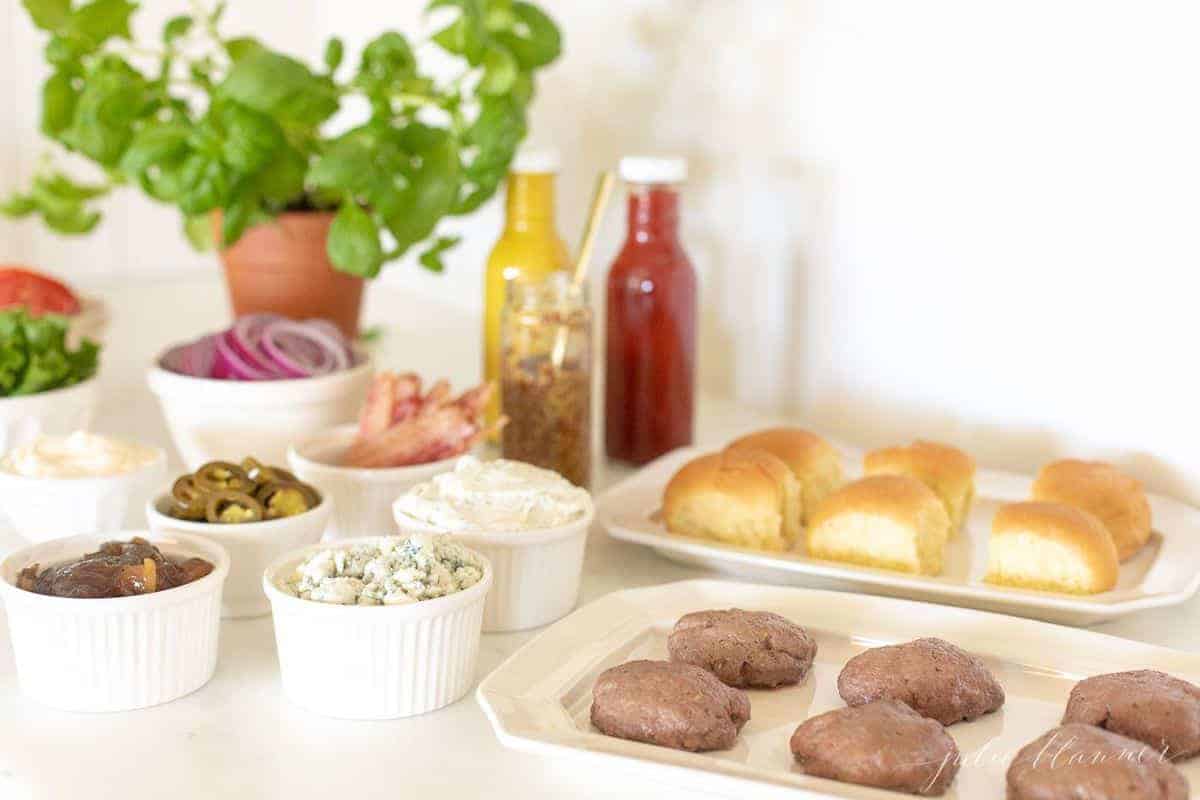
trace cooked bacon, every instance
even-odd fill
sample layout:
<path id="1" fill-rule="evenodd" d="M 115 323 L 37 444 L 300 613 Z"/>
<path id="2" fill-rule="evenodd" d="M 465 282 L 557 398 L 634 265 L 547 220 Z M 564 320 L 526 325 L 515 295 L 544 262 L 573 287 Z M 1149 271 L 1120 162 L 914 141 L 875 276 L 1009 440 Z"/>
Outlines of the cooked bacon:
<path id="1" fill-rule="evenodd" d="M 437 382 L 422 396 L 420 377 L 410 374 L 381 373 L 375 377 L 360 419 L 359 434 L 343 458 L 347 466 L 380 468 L 421 464 L 453 457 L 465 453 L 506 422 L 503 418 L 485 430 L 483 426 L 483 413 L 494 387 L 490 383 L 476 387 L 451 400 L 451 385 L 443 379 Z"/>

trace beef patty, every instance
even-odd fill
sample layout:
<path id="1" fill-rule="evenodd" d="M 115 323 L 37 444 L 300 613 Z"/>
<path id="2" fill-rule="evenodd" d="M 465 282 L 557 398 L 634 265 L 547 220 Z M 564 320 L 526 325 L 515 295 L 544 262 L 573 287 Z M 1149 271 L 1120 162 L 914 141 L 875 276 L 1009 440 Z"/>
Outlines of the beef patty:
<path id="1" fill-rule="evenodd" d="M 1140 741 L 1173 759 L 1189 758 L 1200 752 L 1200 687 L 1156 670 L 1139 670 L 1095 676 L 1081 681 L 1072 689 L 1063 719 L 1063 724 L 1075 722 L 1093 725 Z"/>
<path id="2" fill-rule="evenodd" d="M 743 691 L 726 686 L 709 672 L 693 665 L 667 661 L 638 660 L 619 665 L 602 672 L 594 684 L 591 721 L 600 731 L 611 736 L 684 750 L 697 751 L 728 749 L 733 745 L 740 730 L 750 717 L 750 701 Z"/>
<path id="3" fill-rule="evenodd" d="M 701 611 L 687 614 L 678 620 L 669 636 L 667 645 L 671 660 L 696 665 L 709 671 L 727 685 L 739 687 L 771 688 L 799 683 L 804 680 L 811 668 L 817 649 L 816 641 L 802 628 L 776 613 L 731 609 Z"/>
<path id="4" fill-rule="evenodd" d="M 807 720 L 797 728 L 790 740 L 790 748 L 797 762 L 807 774 L 845 782 L 926 796 L 941 796 L 945 791 L 959 770 L 959 752 L 954 741 L 936 721 L 924 718 L 905 704 L 891 700 L 880 700 L 862 705 L 830 711 Z"/>
<path id="5" fill-rule="evenodd" d="M 1090 725 L 1073 723 L 1051 730 L 1020 750 L 1007 771 L 1007 800 L 1174 800 L 1186 800 L 1189 792 L 1187 781 L 1177 768 L 1145 744 Z"/>
<path id="6" fill-rule="evenodd" d="M 847 662 L 838 678 L 839 694 L 848 705 L 854 706 L 880 699 L 894 699 L 905 703 L 918 713 L 947 725 L 975 718 L 1000 708 L 1006 699 L 1003 689 L 980 659 L 941 639 L 924 638 L 903 644 L 880 647 L 864 651 Z"/>

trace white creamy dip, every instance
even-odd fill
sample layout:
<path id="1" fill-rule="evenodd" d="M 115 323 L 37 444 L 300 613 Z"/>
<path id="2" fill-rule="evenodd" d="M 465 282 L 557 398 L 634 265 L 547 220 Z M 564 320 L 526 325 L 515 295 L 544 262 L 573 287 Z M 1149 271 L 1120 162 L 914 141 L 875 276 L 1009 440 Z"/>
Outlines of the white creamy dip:
<path id="1" fill-rule="evenodd" d="M 483 576 L 482 562 L 473 553 L 445 536 L 417 536 L 405 538 L 391 537 L 349 547 L 323 549 L 298 564 L 289 586 L 296 595 L 304 599 L 334 604 L 353 605 L 391 605 L 411 603 L 450 595 L 475 585 Z"/>
<path id="2" fill-rule="evenodd" d="M 66 436 L 42 436 L 30 443 L 10 450 L 0 462 L 0 469 L 18 475 L 41 478 L 77 478 L 113 476 L 132 472 L 153 463 L 159 456 L 158 450 L 133 443 L 81 431 L 77 431 Z"/>
<path id="3" fill-rule="evenodd" d="M 587 512 L 591 501 L 588 493 L 554 472 L 511 460 L 483 462 L 472 456 L 463 456 L 456 464 L 455 468 L 413 488 L 394 503 L 394 513 L 402 528 L 406 520 L 441 531 L 452 532 L 514 531 L 552 528 L 577 520 Z"/>

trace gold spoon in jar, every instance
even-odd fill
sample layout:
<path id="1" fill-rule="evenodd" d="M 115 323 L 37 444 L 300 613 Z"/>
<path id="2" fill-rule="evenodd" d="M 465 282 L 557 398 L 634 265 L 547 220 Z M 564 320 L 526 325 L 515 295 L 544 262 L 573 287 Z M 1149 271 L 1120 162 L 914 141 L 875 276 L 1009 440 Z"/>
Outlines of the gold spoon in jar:
<path id="1" fill-rule="evenodd" d="M 610 170 L 605 170 L 598 177 L 592 202 L 586 222 L 579 252 L 576 259 L 572 277 L 572 286 L 577 289 L 581 287 L 586 276 L 599 229 L 614 183 L 614 173 Z M 566 355 L 567 342 L 569 331 L 564 323 L 557 332 L 551 360 L 555 370 L 561 369 Z"/>

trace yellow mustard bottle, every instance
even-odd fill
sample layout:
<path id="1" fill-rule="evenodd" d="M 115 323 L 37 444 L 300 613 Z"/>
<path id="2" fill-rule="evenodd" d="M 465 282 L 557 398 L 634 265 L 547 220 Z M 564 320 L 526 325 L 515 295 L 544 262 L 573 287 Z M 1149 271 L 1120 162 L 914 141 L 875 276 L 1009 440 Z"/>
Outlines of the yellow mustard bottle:
<path id="1" fill-rule="evenodd" d="M 495 381 L 497 386 L 487 410 L 487 423 L 494 422 L 500 413 L 499 382 L 501 375 L 501 318 L 508 282 L 520 279 L 540 279 L 555 271 L 568 268 L 569 262 L 568 249 L 556 230 L 554 186 L 559 164 L 554 154 L 538 151 L 520 151 L 514 160 L 508 177 L 505 227 L 489 256 L 485 273 L 483 339 L 485 381 Z"/>

